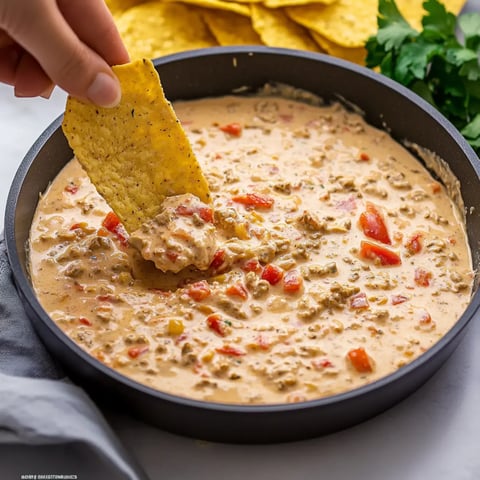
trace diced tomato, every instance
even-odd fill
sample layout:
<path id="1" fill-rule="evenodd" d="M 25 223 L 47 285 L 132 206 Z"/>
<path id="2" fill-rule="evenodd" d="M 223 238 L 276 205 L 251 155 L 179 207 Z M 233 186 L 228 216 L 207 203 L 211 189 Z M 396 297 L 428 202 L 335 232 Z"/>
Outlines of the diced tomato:
<path id="1" fill-rule="evenodd" d="M 102 225 L 105 228 L 109 231 L 113 233 L 123 246 L 126 246 L 128 243 L 128 234 L 125 229 L 117 215 L 113 212 L 109 212 L 103 220 Z"/>
<path id="2" fill-rule="evenodd" d="M 234 356 L 242 356 L 246 354 L 245 352 L 235 347 L 227 345 L 215 349 L 217 352 L 225 355 Z"/>
<path id="3" fill-rule="evenodd" d="M 271 285 L 275 285 L 279 282 L 280 282 L 283 277 L 283 270 L 276 266 L 272 264 L 267 264 L 264 268 L 262 273 L 261 275 L 261 279 L 268 281 Z"/>
<path id="4" fill-rule="evenodd" d="M 111 232 L 114 232 L 115 228 L 120 224 L 120 220 L 118 216 L 112 211 L 107 214 L 102 223 L 103 228 L 104 227 Z"/>
<path id="5" fill-rule="evenodd" d="M 262 267 L 260 263 L 257 259 L 253 258 L 246 260 L 241 267 L 242 270 L 246 272 L 252 272 L 259 273 L 262 271 Z"/>
<path id="6" fill-rule="evenodd" d="M 419 267 L 415 269 L 414 276 L 414 280 L 417 285 L 425 287 L 428 287 L 432 278 L 432 273 L 429 271 L 421 267 Z"/>
<path id="7" fill-rule="evenodd" d="M 226 328 L 226 324 L 225 322 L 219 314 L 213 314 L 208 316 L 206 320 L 208 328 L 215 332 L 216 333 L 220 336 L 224 337 L 227 333 Z"/>
<path id="8" fill-rule="evenodd" d="M 353 309 L 368 309 L 369 307 L 369 303 L 366 294 L 362 292 L 360 292 L 350 297 L 350 308 Z"/>
<path id="9" fill-rule="evenodd" d="M 391 245 L 391 240 L 385 223 L 382 215 L 376 206 L 370 202 L 366 202 L 366 210 L 360 215 L 359 222 L 364 234 L 368 237 L 385 244 Z"/>
<path id="10" fill-rule="evenodd" d="M 421 252 L 422 248 L 422 243 L 423 235 L 420 233 L 416 233 L 412 235 L 406 240 L 404 247 L 407 249 L 410 254 L 416 254 Z"/>
<path id="11" fill-rule="evenodd" d="M 248 207 L 264 209 L 269 209 L 273 207 L 274 201 L 271 197 L 255 193 L 245 193 L 247 194 L 237 195 L 232 198 L 234 202 L 242 204 Z"/>
<path id="12" fill-rule="evenodd" d="M 402 263 L 399 255 L 391 250 L 386 248 L 367 241 L 362 241 L 360 249 L 360 257 L 366 259 L 372 260 L 376 260 L 380 261 L 381 265 L 388 266 L 400 265 Z"/>
<path id="13" fill-rule="evenodd" d="M 238 123 L 231 123 L 219 127 L 222 131 L 229 134 L 233 136 L 240 136 L 242 132 L 242 126 Z"/>
<path id="14" fill-rule="evenodd" d="M 437 182 L 433 182 L 432 184 L 431 182 L 431 188 L 433 193 L 435 194 L 440 193 L 442 189 L 441 184 Z"/>
<path id="15" fill-rule="evenodd" d="M 190 284 L 188 287 L 187 293 L 193 300 L 197 301 L 201 301 L 207 298 L 211 295 L 210 285 L 204 280 Z"/>
<path id="16" fill-rule="evenodd" d="M 392 305 L 397 305 L 403 303 L 408 300 L 408 297 L 407 297 L 403 295 L 392 295 L 391 300 Z"/>
<path id="17" fill-rule="evenodd" d="M 64 189 L 67 193 L 74 194 L 78 192 L 79 188 L 80 187 L 72 183 L 69 183 Z"/>
<path id="18" fill-rule="evenodd" d="M 179 205 L 175 211 L 178 215 L 187 216 L 191 216 L 197 214 L 204 222 L 213 223 L 214 217 L 213 209 L 211 207 L 203 206 Z"/>
<path id="19" fill-rule="evenodd" d="M 355 349 L 350 350 L 347 354 L 348 359 L 356 370 L 360 373 L 367 373 L 373 371 L 372 366 L 368 355 L 363 347 L 360 347 Z"/>
<path id="20" fill-rule="evenodd" d="M 142 345 L 144 346 L 138 346 L 130 347 L 127 352 L 129 357 L 133 359 L 134 359 L 145 353 L 149 350 L 148 346 Z"/>
<path id="21" fill-rule="evenodd" d="M 426 311 L 422 311 L 424 312 L 421 312 L 419 322 L 420 324 L 427 325 L 432 323 L 432 319 L 430 314 Z"/>
<path id="22" fill-rule="evenodd" d="M 92 322 L 88 319 L 85 317 L 80 317 L 79 319 L 79 323 L 86 326 L 92 326 Z"/>
<path id="23" fill-rule="evenodd" d="M 238 297 L 244 300 L 248 298 L 248 292 L 246 288 L 242 283 L 238 282 L 227 287 L 226 290 L 227 295 L 234 296 Z"/>
<path id="24" fill-rule="evenodd" d="M 298 292 L 302 288 L 303 284 L 303 278 L 297 270 L 291 270 L 286 273 L 283 279 L 283 288 L 284 292 L 291 293 Z"/>
<path id="25" fill-rule="evenodd" d="M 220 249 L 216 251 L 210 264 L 210 268 L 214 270 L 216 270 L 220 268 L 224 262 L 225 260 L 225 251 L 222 249 Z"/>
<path id="26" fill-rule="evenodd" d="M 321 359 L 315 359 L 311 361 L 312 365 L 315 369 L 322 370 L 326 368 L 333 367 L 333 363 L 328 359 L 327 358 L 323 358 Z"/>
<path id="27" fill-rule="evenodd" d="M 368 161 L 370 160 L 370 156 L 365 152 L 361 152 L 359 155 L 359 160 L 364 161 Z"/>

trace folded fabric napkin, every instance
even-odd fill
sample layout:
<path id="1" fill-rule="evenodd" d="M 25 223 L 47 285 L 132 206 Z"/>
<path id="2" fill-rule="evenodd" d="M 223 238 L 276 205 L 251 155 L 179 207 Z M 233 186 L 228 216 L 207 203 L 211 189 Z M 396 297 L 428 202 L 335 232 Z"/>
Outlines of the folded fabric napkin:
<path id="1" fill-rule="evenodd" d="M 60 368 L 49 355 L 37 336 L 24 310 L 13 283 L 11 271 L 7 257 L 4 239 L 2 234 L 0 240 L 0 478 L 86 478 L 94 480 L 98 478 L 139 480 L 148 478 L 135 460 L 123 447 L 96 406 L 84 391 L 67 380 Z"/>

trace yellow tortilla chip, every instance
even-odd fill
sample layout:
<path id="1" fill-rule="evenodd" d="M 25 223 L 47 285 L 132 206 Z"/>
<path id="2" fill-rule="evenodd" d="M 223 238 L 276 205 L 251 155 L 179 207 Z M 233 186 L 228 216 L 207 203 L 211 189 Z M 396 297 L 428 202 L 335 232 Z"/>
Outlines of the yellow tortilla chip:
<path id="1" fill-rule="evenodd" d="M 146 0 L 105 0 L 106 4 L 110 11 L 114 16 L 119 14 L 134 6 L 140 4 Z"/>
<path id="2" fill-rule="evenodd" d="M 262 43 L 261 39 L 252 26 L 251 19 L 235 13 L 226 11 L 214 11 L 205 9 L 203 16 L 210 30 L 220 45 L 253 45 Z"/>
<path id="3" fill-rule="evenodd" d="M 248 5 L 238 4 L 240 3 L 221 0 L 162 0 L 165 2 L 170 2 L 174 3 L 178 2 L 193 5 L 199 7 L 209 8 L 215 10 L 228 11 L 236 13 L 242 15 L 246 16 L 250 16 L 250 11 Z"/>
<path id="4" fill-rule="evenodd" d="M 263 5 L 269 8 L 278 8 L 290 6 L 306 5 L 314 3 L 316 4 L 329 5 L 337 1 L 338 0 L 314 0 L 316 1 L 308 0 L 263 0 Z"/>
<path id="5" fill-rule="evenodd" d="M 305 50 L 319 51 L 318 47 L 309 34 L 303 27 L 293 22 L 285 13 L 282 9 L 269 9 L 259 4 L 252 4 L 251 8 L 252 22 L 254 30 L 258 33 L 264 44 L 268 46 L 289 48 Z"/>
<path id="6" fill-rule="evenodd" d="M 181 51 L 197 49 L 217 45 L 216 41 L 211 34 L 197 9 L 191 6 L 175 3 L 166 3 L 159 0 L 138 5 L 126 11 L 117 18 L 116 24 L 121 36 L 130 55 L 131 59 L 148 58 L 153 58 Z"/>
<path id="7" fill-rule="evenodd" d="M 321 35 L 331 41 L 345 47 L 363 47 L 369 36 L 375 33 L 377 29 L 377 14 L 378 0 L 363 0 L 360 2 L 357 0 L 339 0 L 331 5 L 324 5 L 316 4 L 294 7 L 287 7 L 286 11 L 289 17 L 301 25 Z"/>
<path id="8" fill-rule="evenodd" d="M 400 11 L 405 18 L 415 29 L 420 30 L 422 29 L 421 20 L 425 13 L 423 6 L 424 0 L 395 0 Z M 441 0 L 447 11 L 454 13 L 456 15 L 460 12 L 466 0 Z"/>
<path id="9" fill-rule="evenodd" d="M 122 101 L 116 108 L 103 108 L 69 97 L 62 126 L 65 135 L 72 149 L 99 192 L 114 210 L 128 231 L 132 232 L 157 214 L 161 203 L 166 196 L 191 193 L 206 202 L 211 201 L 208 184 L 195 157 L 188 139 L 163 91 L 159 77 L 151 61 L 143 59 L 124 65 L 113 67 L 122 87 Z"/>
<path id="10" fill-rule="evenodd" d="M 319 34 L 315 32 L 311 32 L 313 38 L 320 47 L 327 53 L 333 56 L 347 60 L 356 63 L 360 65 L 365 65 L 365 59 L 367 53 L 365 47 L 355 47 L 351 48 L 342 46 L 332 42 Z"/>

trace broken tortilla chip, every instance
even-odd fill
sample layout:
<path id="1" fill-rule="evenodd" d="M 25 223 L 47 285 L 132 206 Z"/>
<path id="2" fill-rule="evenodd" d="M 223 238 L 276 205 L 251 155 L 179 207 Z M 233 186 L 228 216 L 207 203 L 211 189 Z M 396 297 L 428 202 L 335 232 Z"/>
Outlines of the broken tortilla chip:
<path id="1" fill-rule="evenodd" d="M 132 232 L 157 214 L 165 197 L 187 193 L 195 195 L 205 202 L 211 201 L 208 184 L 196 159 L 188 139 L 164 93 L 158 74 L 150 60 L 144 59 L 113 67 L 122 87 L 122 99 L 119 105 L 113 108 L 103 108 L 69 97 L 67 103 L 62 126 L 65 135 L 75 155 L 100 193 L 118 216 L 128 232 Z"/>

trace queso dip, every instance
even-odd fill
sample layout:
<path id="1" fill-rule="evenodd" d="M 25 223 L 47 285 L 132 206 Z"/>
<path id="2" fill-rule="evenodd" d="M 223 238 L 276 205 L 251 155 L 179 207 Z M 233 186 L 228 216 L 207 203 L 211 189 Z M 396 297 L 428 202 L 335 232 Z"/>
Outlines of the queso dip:
<path id="1" fill-rule="evenodd" d="M 443 187 L 405 148 L 338 104 L 320 106 L 280 97 L 228 97 L 176 102 L 175 107 L 209 183 L 213 201 L 209 206 L 190 195 L 171 197 L 155 225 L 144 229 L 148 239 L 133 234 L 131 239 L 75 159 L 68 163 L 39 201 L 30 236 L 30 274 L 41 305 L 65 333 L 99 361 L 122 374 L 161 391 L 207 401 L 250 404 L 295 402 L 324 397 L 359 387 L 394 372 L 428 350 L 451 328 L 469 303 L 474 276 L 462 218 Z"/>

